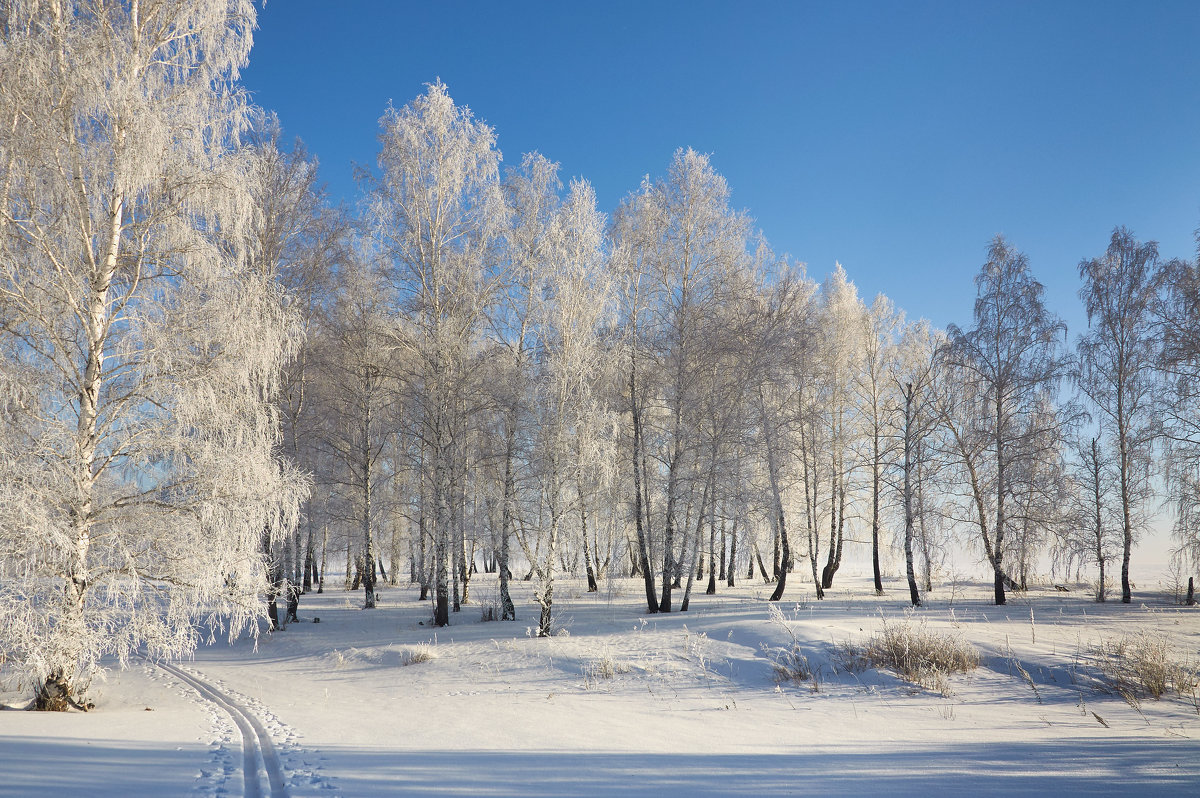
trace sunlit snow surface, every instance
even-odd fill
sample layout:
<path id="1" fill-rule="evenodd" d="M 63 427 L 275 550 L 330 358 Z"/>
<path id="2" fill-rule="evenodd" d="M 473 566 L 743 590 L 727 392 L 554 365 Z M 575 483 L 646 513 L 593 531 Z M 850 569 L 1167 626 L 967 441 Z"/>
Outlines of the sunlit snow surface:
<path id="1" fill-rule="evenodd" d="M 290 795 L 654 796 L 673 795 L 1190 795 L 1200 793 L 1200 716 L 1193 696 L 1142 699 L 1138 707 L 1108 689 L 1094 661 L 1097 643 L 1148 630 L 1165 632 L 1181 660 L 1200 661 L 1200 609 L 1182 609 L 1161 593 L 1138 595 L 1132 605 L 1093 603 L 1081 584 L 1068 593 L 1042 587 L 994 608 L 986 585 L 939 585 L 919 615 L 930 629 L 957 633 L 980 649 L 983 664 L 971 675 L 949 677 L 949 696 L 918 688 L 882 671 L 847 672 L 836 651 L 840 644 L 861 642 L 884 621 L 905 618 L 904 585 L 892 580 L 884 597 L 871 595 L 869 578 L 842 575 L 822 603 L 795 574 L 780 609 L 819 676 L 815 683 L 777 685 L 768 652 L 790 642 L 785 628 L 771 618 L 760 582 L 693 597 L 689 613 L 645 615 L 641 582 L 616 579 L 590 595 L 578 581 L 559 583 L 555 604 L 563 634 L 547 640 L 528 636 L 537 616 L 527 584 L 517 583 L 518 623 L 480 623 L 480 603 L 495 596 L 491 576 L 472 581 L 472 601 L 441 631 L 428 626 L 429 607 L 409 588 L 384 588 L 379 609 L 361 611 L 361 594 L 335 590 L 303 597 L 300 623 L 259 641 L 202 648 L 188 667 L 253 712 L 271 732 L 288 774 Z M 230 718 L 159 668 L 138 663 L 97 688 L 97 711 L 85 714 L 0 713 L 0 796 L 242 795 L 240 740 Z"/>

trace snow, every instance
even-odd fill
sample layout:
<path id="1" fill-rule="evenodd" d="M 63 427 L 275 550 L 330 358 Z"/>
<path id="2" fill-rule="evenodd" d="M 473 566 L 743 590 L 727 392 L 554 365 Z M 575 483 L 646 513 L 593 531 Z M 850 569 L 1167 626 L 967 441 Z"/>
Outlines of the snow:
<path id="1" fill-rule="evenodd" d="M 1161 631 L 1193 667 L 1200 657 L 1200 612 L 1145 593 L 1135 605 L 1094 604 L 1080 585 L 1068 594 L 1040 587 L 1000 608 L 988 604 L 989 585 L 952 583 L 932 591 L 926 609 L 906 611 L 904 584 L 891 580 L 883 597 L 874 597 L 865 575 L 843 574 L 822 603 L 795 577 L 779 607 L 819 677 L 814 682 L 776 684 L 768 652 L 790 643 L 788 631 L 769 613 L 768 588 L 757 581 L 710 596 L 693 594 L 690 612 L 645 616 L 640 582 L 618 579 L 587 595 L 582 582 L 563 580 L 555 590 L 559 636 L 536 639 L 536 608 L 529 583 L 514 583 L 520 621 L 481 623 L 479 603 L 495 594 L 495 582 L 483 574 L 472 581 L 471 599 L 443 630 L 429 627 L 430 610 L 410 588 L 383 588 L 378 609 L 361 610 L 362 595 L 336 590 L 303 596 L 299 623 L 260 639 L 204 647 L 185 666 L 258 718 L 275 740 L 293 796 L 424 795 L 550 796 L 922 794 L 1045 795 L 1191 795 L 1200 790 L 1200 715 L 1193 697 L 1144 698 L 1137 707 L 1107 688 L 1094 657 L 1099 642 L 1145 631 Z M 241 740 L 229 716 L 160 668 L 139 662 L 99 687 L 96 711 L 84 714 L 0 713 L 0 795 L 242 795 Z M 945 696 L 877 670 L 848 673 L 836 651 L 841 643 L 860 643 L 886 620 L 901 621 L 909 615 L 932 630 L 960 635 L 980 650 L 982 665 L 973 673 L 948 677 Z"/>

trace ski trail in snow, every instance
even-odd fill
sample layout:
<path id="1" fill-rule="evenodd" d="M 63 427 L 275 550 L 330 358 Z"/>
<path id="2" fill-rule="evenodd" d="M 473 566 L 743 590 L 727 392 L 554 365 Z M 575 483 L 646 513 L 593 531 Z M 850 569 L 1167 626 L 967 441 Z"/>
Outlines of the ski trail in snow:
<path id="1" fill-rule="evenodd" d="M 204 697 L 211 701 L 230 715 L 242 735 L 243 755 L 244 793 L 247 798 L 262 798 L 263 794 L 259 768 L 260 761 L 266 772 L 270 788 L 270 798 L 288 798 L 282 763 L 269 734 L 255 715 L 205 681 L 173 665 L 159 662 L 158 666 L 193 687 Z"/>

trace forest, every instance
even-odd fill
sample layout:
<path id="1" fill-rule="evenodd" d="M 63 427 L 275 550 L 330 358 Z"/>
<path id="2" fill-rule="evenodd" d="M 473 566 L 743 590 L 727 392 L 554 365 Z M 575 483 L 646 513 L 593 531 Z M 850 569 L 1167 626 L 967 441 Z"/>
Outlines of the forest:
<path id="1" fill-rule="evenodd" d="M 1040 580 L 1086 582 L 1096 601 L 1134 602 L 1129 564 L 1152 519 L 1168 508 L 1177 562 L 1186 574 L 1200 564 L 1200 259 L 1170 259 L 1122 226 L 1074 264 L 1031 264 L 1014 240 L 980 241 L 975 304 L 944 330 L 908 316 L 885 296 L 861 297 L 842 266 L 817 281 L 796 258 L 774 252 L 706 154 L 681 146 L 607 214 L 586 179 L 564 179 L 556 162 L 534 151 L 503 161 L 497 132 L 436 81 L 401 107 L 380 108 L 378 162 L 361 174 L 356 206 L 333 204 L 322 187 L 317 158 L 240 88 L 257 13 L 251 0 L 0 1 L 0 663 L 47 709 L 87 706 L 88 688 L 108 662 L 182 657 L 207 639 L 278 627 L 306 592 L 351 587 L 371 610 L 384 584 L 415 584 L 434 628 L 457 624 L 479 573 L 495 578 L 494 619 L 530 623 L 537 638 L 553 635 L 561 581 L 635 579 L 647 614 L 686 612 L 696 593 L 717 594 L 747 580 L 769 586 L 771 602 L 833 590 L 848 550 L 869 551 L 874 593 L 883 594 L 888 560 L 898 558 L 911 607 L 920 607 L 952 556 L 984 567 L 996 606 Z M 1034 268 L 1077 267 L 1088 327 L 1073 336 L 1046 301 Z M 514 582 L 530 583 L 534 617 L 511 596 Z"/>

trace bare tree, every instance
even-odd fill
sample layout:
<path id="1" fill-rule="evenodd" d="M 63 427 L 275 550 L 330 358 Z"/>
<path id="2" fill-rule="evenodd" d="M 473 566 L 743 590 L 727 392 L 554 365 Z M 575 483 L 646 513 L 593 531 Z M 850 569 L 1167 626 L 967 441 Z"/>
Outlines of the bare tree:
<path id="1" fill-rule="evenodd" d="M 1113 462 L 1101 436 L 1095 432 L 1072 440 L 1070 469 L 1072 486 L 1067 511 L 1072 522 L 1060 526 L 1055 542 L 1055 557 L 1069 570 L 1073 568 L 1078 572 L 1084 565 L 1094 565 L 1098 570 L 1095 597 L 1098 602 L 1105 602 L 1107 595 L 1107 567 L 1122 545 L 1120 510 L 1113 505 L 1112 496 L 1119 493 L 1113 482 Z"/>

